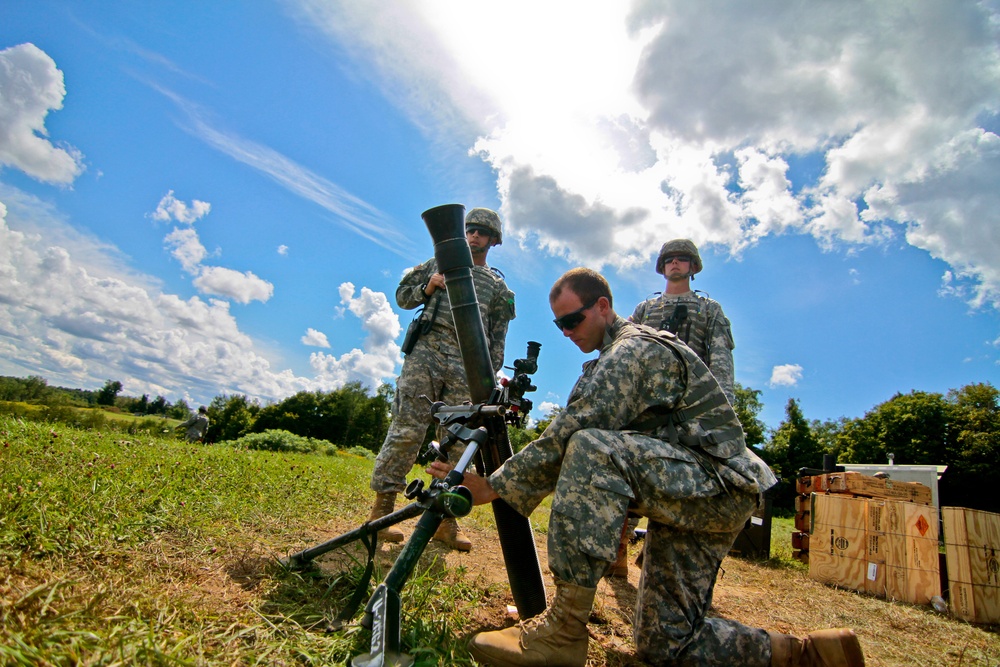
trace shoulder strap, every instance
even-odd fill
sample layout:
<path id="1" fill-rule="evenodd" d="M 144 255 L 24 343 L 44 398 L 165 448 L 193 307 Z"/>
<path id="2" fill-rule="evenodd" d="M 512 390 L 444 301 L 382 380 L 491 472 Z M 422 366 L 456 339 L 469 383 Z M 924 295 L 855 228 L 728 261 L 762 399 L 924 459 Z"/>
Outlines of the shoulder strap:
<path id="1" fill-rule="evenodd" d="M 429 317 L 425 318 L 424 319 L 423 314 L 426 310 L 426 305 L 421 315 L 423 321 L 421 327 L 421 332 L 425 334 L 430 331 L 436 316 L 440 302 L 440 292 L 436 290 L 434 297 L 434 306 Z"/>

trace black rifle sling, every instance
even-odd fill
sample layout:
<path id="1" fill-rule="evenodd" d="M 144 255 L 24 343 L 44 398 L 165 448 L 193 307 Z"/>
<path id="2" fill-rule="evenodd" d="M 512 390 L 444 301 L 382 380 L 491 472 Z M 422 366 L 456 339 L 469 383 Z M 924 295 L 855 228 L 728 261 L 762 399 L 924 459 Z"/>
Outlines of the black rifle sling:
<path id="1" fill-rule="evenodd" d="M 421 326 L 421 335 L 429 333 L 435 319 L 440 303 L 440 296 L 439 292 L 435 292 L 435 296 L 434 307 L 429 318 L 423 319 Z"/>

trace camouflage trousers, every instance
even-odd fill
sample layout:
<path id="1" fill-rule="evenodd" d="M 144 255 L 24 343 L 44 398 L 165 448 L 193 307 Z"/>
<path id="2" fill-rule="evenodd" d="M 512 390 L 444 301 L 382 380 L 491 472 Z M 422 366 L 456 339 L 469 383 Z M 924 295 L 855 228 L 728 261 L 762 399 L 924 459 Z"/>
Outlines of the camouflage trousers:
<path id="1" fill-rule="evenodd" d="M 404 363 L 397 383 L 392 412 L 392 419 L 385 439 L 377 457 L 370 486 L 375 493 L 400 492 L 406 487 L 406 477 L 415 463 L 429 426 L 435 422 L 430 413 L 431 402 L 441 401 L 449 405 L 458 405 L 469 400 L 468 386 L 463 363 L 456 349 L 453 355 L 440 350 L 433 336 L 419 341 Z M 465 446 L 456 446 L 450 454 L 449 460 L 456 464 Z"/>
<path id="2" fill-rule="evenodd" d="M 689 449 L 638 433 L 589 429 L 578 431 L 569 439 L 552 503 L 548 541 L 549 566 L 554 578 L 594 588 L 615 558 L 625 517 L 630 510 L 649 519 L 634 624 L 634 637 L 638 656 L 653 665 L 739 665 L 767 667 L 770 663 L 770 643 L 766 631 L 721 618 L 707 618 L 720 565 L 759 500 L 759 494 L 722 486 L 708 458 L 695 456 Z"/>

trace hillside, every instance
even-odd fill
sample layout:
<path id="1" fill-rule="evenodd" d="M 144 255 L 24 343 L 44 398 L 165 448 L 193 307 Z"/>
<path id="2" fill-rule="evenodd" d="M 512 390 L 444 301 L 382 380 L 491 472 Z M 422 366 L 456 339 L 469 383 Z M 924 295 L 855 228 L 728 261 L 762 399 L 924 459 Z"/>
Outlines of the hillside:
<path id="1" fill-rule="evenodd" d="M 354 626 L 334 632 L 326 631 L 360 576 L 360 548 L 322 558 L 321 569 L 303 574 L 285 571 L 278 559 L 361 525 L 372 497 L 367 487 L 372 460 L 340 453 L 332 456 L 243 451 L 223 446 L 188 445 L 153 437 L 103 433 L 0 417 L 0 665 L 56 664 L 337 665 L 368 649 L 368 633 Z M 854 626 L 866 650 L 869 665 L 888 667 L 911 665 L 996 667 L 1000 662 L 998 629 L 976 627 L 930 610 L 837 590 L 811 581 L 800 564 L 778 556 L 763 564 L 727 558 L 716 592 L 715 612 L 753 625 L 795 633 L 828 626 Z M 403 642 L 421 664 L 473 664 L 463 644 L 470 633 L 509 622 L 505 610 L 510 600 L 490 510 L 479 507 L 462 523 L 476 545 L 468 555 L 429 547 L 403 594 Z M 592 621 L 591 665 L 633 665 L 630 622 L 639 572 L 633 567 L 629 581 L 602 582 Z M 376 577 L 386 574 L 400 547 L 381 547 Z M 540 556 L 545 563 L 544 510 L 532 517 Z M 789 542 L 778 529 L 772 538 L 776 548 Z"/>

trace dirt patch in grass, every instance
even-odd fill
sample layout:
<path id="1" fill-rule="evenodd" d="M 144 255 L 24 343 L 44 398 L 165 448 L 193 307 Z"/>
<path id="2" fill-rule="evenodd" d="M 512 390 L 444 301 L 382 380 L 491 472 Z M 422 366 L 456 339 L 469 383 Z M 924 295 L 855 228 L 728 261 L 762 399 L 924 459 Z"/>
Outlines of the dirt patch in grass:
<path id="1" fill-rule="evenodd" d="M 997 667 L 1000 663 L 1000 626 L 975 626 L 936 612 L 932 608 L 891 601 L 828 586 L 812 580 L 803 569 L 776 560 L 760 562 L 728 557 L 724 562 L 715 591 L 712 613 L 752 626 L 801 636 L 812 630 L 831 627 L 851 627 L 858 633 L 869 667 L 909 667 L 915 665 L 931 667 Z M 459 629 L 467 637 L 482 629 L 495 629 L 516 623 L 516 614 L 508 613 L 508 606 L 514 604 L 509 591 L 505 566 L 495 532 L 483 528 L 469 520 L 461 525 L 474 544 L 471 553 L 456 552 L 432 542 L 424 552 L 424 559 L 438 559 L 449 568 L 464 568 L 466 579 L 488 591 L 474 617 L 477 626 Z M 592 639 L 588 664 L 592 667 L 637 665 L 631 631 L 641 568 L 632 564 L 627 579 L 604 579 L 600 585 L 590 625 Z M 546 536 L 535 534 L 536 547 L 550 597 L 554 589 L 547 565 Z M 382 544 L 379 559 L 389 568 L 402 547 Z M 642 541 L 630 545 L 630 562 L 634 563 L 642 548 Z M 400 525 L 408 538 L 413 528 L 413 520 Z M 331 561 L 323 569 L 337 566 Z"/>

